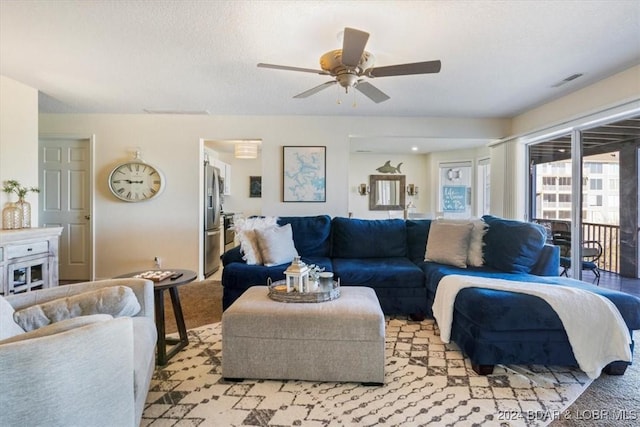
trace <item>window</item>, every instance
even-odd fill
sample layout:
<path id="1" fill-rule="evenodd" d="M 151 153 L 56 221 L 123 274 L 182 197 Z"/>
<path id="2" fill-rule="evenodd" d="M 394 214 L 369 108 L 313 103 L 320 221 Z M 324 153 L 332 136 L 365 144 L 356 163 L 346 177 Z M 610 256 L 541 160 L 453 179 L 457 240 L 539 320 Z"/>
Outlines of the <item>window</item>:
<path id="1" fill-rule="evenodd" d="M 603 188 L 603 180 L 600 178 L 591 178 L 589 181 L 589 188 L 592 190 L 602 190 Z"/>
<path id="2" fill-rule="evenodd" d="M 570 219 L 571 217 L 571 212 L 569 211 L 559 211 L 558 216 L 559 219 Z"/>
<path id="3" fill-rule="evenodd" d="M 609 179 L 609 190 L 619 190 L 619 179 Z"/>
<path id="4" fill-rule="evenodd" d="M 555 186 L 557 182 L 557 177 L 549 177 L 545 176 L 544 178 L 543 176 L 543 185 L 546 185 Z"/>
<path id="5" fill-rule="evenodd" d="M 556 194 L 544 194 L 543 196 L 543 200 L 544 202 L 555 203 L 556 201 Z"/>
<path id="6" fill-rule="evenodd" d="M 572 177 L 559 177 L 559 185 L 562 186 L 571 186 L 572 179 L 570 178 Z"/>
<path id="7" fill-rule="evenodd" d="M 603 204 L 603 196 L 601 195 L 589 195 L 588 198 L 589 202 L 589 206 L 602 206 Z"/>
<path id="8" fill-rule="evenodd" d="M 603 172 L 603 165 L 604 164 L 600 163 L 588 162 L 590 163 L 586 163 L 586 167 L 589 172 L 593 174 L 602 174 Z"/>
<path id="9" fill-rule="evenodd" d="M 444 217 L 453 218 L 469 218 L 472 214 L 472 168 L 472 162 L 443 163 L 439 164 L 439 211 Z"/>

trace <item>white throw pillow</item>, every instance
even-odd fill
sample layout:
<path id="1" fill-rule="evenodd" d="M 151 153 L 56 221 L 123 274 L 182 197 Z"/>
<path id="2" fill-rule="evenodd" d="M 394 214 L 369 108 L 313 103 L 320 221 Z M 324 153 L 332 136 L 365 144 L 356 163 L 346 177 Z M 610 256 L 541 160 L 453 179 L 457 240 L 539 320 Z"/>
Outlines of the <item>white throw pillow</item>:
<path id="1" fill-rule="evenodd" d="M 484 265 L 483 246 L 484 248 L 484 236 L 488 228 L 486 223 L 481 219 L 475 219 L 470 222 L 474 225 L 471 234 L 467 259 L 467 265 L 478 267 Z"/>
<path id="2" fill-rule="evenodd" d="M 479 267 L 484 265 L 483 246 L 484 248 L 484 236 L 487 230 L 487 224 L 480 218 L 475 218 L 459 220 L 455 219 L 445 219 L 438 219 L 437 222 L 459 224 L 467 224 L 471 223 L 473 227 L 470 237 L 469 245 L 466 264 L 469 266 Z"/>
<path id="3" fill-rule="evenodd" d="M 298 254 L 293 241 L 291 224 L 287 224 L 281 227 L 270 228 L 262 230 L 256 229 L 255 232 L 262 257 L 265 266 L 271 266 L 291 262 Z"/>
<path id="4" fill-rule="evenodd" d="M 243 255 L 243 259 L 250 265 L 259 265 L 263 264 L 262 258 L 256 237 L 255 230 L 262 230 L 277 227 L 277 223 L 278 217 L 258 217 L 250 218 L 234 217 L 234 225 L 233 227 Z"/>
<path id="5" fill-rule="evenodd" d="M 14 320 L 13 315 L 15 311 L 13 307 L 9 302 L 4 299 L 4 297 L 0 296 L 0 340 L 1 340 L 22 334 L 25 332 Z"/>
<path id="6" fill-rule="evenodd" d="M 135 294 L 131 288 L 124 286 L 111 286 L 50 301 L 35 305 L 16 311 L 13 315 L 15 322 L 27 332 L 55 322 L 71 318 L 95 314 L 108 314 L 114 317 L 133 316 L 139 312 L 141 307 Z"/>
<path id="7" fill-rule="evenodd" d="M 474 225 L 470 223 L 459 224 L 439 221 L 435 221 L 431 224 L 427 242 L 425 257 L 425 261 L 431 261 L 463 268 L 467 268 L 467 258 L 471 233 Z"/>

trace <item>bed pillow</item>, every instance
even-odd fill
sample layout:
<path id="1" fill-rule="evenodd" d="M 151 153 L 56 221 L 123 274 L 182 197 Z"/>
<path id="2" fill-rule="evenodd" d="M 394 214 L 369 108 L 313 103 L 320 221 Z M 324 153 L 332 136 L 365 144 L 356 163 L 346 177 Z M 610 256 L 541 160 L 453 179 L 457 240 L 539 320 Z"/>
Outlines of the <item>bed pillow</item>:
<path id="1" fill-rule="evenodd" d="M 0 296 L 0 340 L 1 340 L 22 334 L 25 332 L 14 320 L 13 315 L 15 311 L 13 307 L 4 297 Z"/>
<path id="2" fill-rule="evenodd" d="M 262 259 L 265 266 L 272 266 L 291 262 L 298 254 L 293 241 L 292 230 L 291 224 L 287 224 L 281 227 L 276 227 L 264 229 L 256 229 L 255 232 Z"/>
<path id="3" fill-rule="evenodd" d="M 28 332 L 49 324 L 76 317 L 97 314 L 108 314 L 114 317 L 133 316 L 139 312 L 141 307 L 132 289 L 125 286 L 112 286 L 46 302 L 41 304 L 37 304 L 17 311 L 13 315 L 15 322 Z"/>
<path id="4" fill-rule="evenodd" d="M 258 246 L 255 230 L 262 230 L 277 227 L 277 217 L 252 217 L 248 218 L 234 218 L 234 230 L 237 236 L 243 258 L 248 265 L 262 265 L 263 262 L 260 250 Z"/>
<path id="5" fill-rule="evenodd" d="M 80 327 L 95 323 L 107 321 L 113 319 L 113 316 L 105 314 L 96 314 L 94 315 L 82 316 L 63 320 L 59 322 L 53 323 L 31 331 L 0 341 L 0 344 L 4 344 L 48 336 L 68 331 Z"/>
<path id="6" fill-rule="evenodd" d="M 462 268 L 467 268 L 467 258 L 471 233 L 474 227 L 472 223 L 456 223 L 440 221 L 436 221 L 431 224 L 428 237 L 425 256 L 425 261 L 430 261 L 454 266 Z"/>

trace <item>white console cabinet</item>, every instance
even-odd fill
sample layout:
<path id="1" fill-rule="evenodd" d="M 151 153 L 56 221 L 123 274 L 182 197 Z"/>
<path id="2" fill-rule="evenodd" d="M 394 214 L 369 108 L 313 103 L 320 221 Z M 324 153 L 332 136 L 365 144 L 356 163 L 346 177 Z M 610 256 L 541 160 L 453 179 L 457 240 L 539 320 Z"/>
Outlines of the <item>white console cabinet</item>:
<path id="1" fill-rule="evenodd" d="M 38 289 L 53 287 L 58 285 L 58 261 L 59 237 L 62 231 L 62 227 L 48 227 L 46 228 L 30 228 L 14 230 L 0 230 L 0 294 L 6 295 Z"/>

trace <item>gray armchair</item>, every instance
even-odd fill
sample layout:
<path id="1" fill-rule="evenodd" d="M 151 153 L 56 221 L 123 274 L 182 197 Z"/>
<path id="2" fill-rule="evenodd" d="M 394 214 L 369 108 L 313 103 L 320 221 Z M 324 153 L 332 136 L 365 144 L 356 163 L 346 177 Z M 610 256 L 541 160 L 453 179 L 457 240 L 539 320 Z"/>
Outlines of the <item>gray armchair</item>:
<path id="1" fill-rule="evenodd" d="M 39 329 L 0 341 L 0 424 L 10 426 L 139 426 L 155 364 L 155 346 L 157 338 L 154 317 L 153 281 L 141 279 L 110 279 L 63 286 L 7 296 L 0 309 L 5 311 L 0 318 L 4 322 L 11 318 L 7 311 L 18 310 L 37 304 L 111 286 L 127 286 L 133 289 L 141 308 L 137 316 L 113 318 L 104 315 L 84 316 L 84 324 L 67 330 L 55 331 L 50 334 L 38 333 Z"/>

